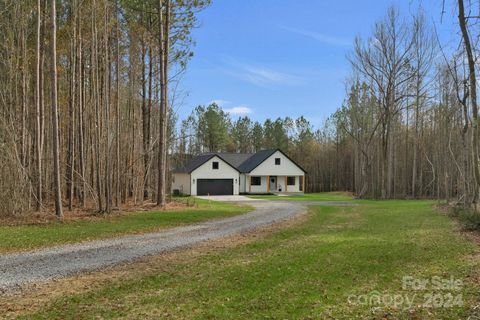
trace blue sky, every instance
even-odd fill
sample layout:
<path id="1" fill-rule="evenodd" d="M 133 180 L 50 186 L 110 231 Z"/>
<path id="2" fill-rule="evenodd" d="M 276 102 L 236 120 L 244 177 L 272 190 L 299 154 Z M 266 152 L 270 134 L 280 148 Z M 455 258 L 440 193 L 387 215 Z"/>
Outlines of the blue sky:
<path id="1" fill-rule="evenodd" d="M 353 39 L 357 35 L 369 36 L 376 20 L 383 17 L 388 7 L 394 3 L 405 16 L 414 11 L 421 3 L 431 23 L 436 23 L 441 39 L 447 39 L 454 28 L 452 24 L 453 12 L 448 8 L 440 25 L 442 0 L 399 0 L 395 1 L 367 0 L 213 0 L 212 5 L 199 14 L 200 26 L 192 32 L 196 43 L 192 60 L 181 84 L 182 92 L 188 94 L 175 109 L 182 120 L 198 105 L 205 105 L 215 100 L 222 108 L 230 112 L 233 118 L 246 114 L 255 120 L 263 121 L 267 118 L 273 118 L 289 116 L 295 118 L 303 114 L 316 128 L 341 105 L 345 94 L 344 82 L 351 68 L 345 56 L 351 51 Z"/>

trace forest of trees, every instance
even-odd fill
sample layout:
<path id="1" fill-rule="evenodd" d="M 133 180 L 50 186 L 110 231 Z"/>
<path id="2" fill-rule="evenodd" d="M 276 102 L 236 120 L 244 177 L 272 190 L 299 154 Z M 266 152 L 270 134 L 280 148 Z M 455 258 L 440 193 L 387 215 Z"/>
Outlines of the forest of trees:
<path id="1" fill-rule="evenodd" d="M 321 127 L 315 127 L 304 117 L 267 119 L 261 123 L 246 117 L 234 118 L 215 104 L 197 107 L 189 116 L 175 114 L 176 88 L 193 55 L 192 29 L 197 26 L 197 13 L 210 4 L 210 0 L 2 0 L 0 7 L 0 214 L 16 214 L 54 208 L 60 218 L 64 208 L 94 208 L 105 214 L 127 202 L 153 201 L 164 207 L 168 190 L 169 170 L 202 151 L 251 152 L 266 148 L 281 148 L 307 170 L 306 192 L 345 190 L 367 198 L 439 198 L 457 201 L 466 206 L 478 202 L 480 178 L 476 81 L 479 31 L 475 24 L 480 16 L 474 3 L 450 0 L 458 14 L 458 36 L 447 49 L 437 39 L 434 27 L 420 10 L 414 15 L 405 15 L 392 8 L 373 27 L 370 37 L 356 38 L 347 62 L 351 65 L 344 103 Z M 312 101 L 312 108 L 321 105 L 321 101 Z"/>
<path id="2" fill-rule="evenodd" d="M 345 136 L 341 139 L 352 153 L 351 164 L 354 182 L 353 191 L 360 197 L 387 198 L 412 198 L 425 197 L 455 200 L 460 204 L 467 206 L 477 202 L 480 183 L 478 147 L 478 116 L 476 92 L 476 58 L 478 51 L 469 42 L 476 43 L 479 36 L 476 25 L 478 7 L 475 2 L 467 1 L 468 9 L 464 8 L 464 0 L 450 2 L 456 10 L 458 37 L 450 40 L 454 45 L 446 46 L 441 43 L 434 28 L 420 9 L 416 15 L 403 16 L 394 8 L 389 9 L 384 19 L 377 22 L 370 37 L 366 39 L 359 38 L 355 40 L 353 52 L 348 57 L 352 67 L 352 72 L 344 105 L 333 117 L 337 127 Z"/>
<path id="3" fill-rule="evenodd" d="M 32 210 L 45 210 L 54 202 L 56 214 L 61 218 L 64 204 L 67 208 L 93 206 L 100 212 L 108 212 L 141 192 L 164 207 L 166 197 L 168 126 L 170 115 L 168 101 L 169 85 L 174 86 L 192 56 L 193 41 L 190 31 L 197 25 L 196 14 L 209 4 L 209 0 L 31 0 L 27 1 L 1 0 L 0 6 L 0 151 L 0 213 L 15 214 Z M 143 189 L 142 184 L 150 186 Z"/>

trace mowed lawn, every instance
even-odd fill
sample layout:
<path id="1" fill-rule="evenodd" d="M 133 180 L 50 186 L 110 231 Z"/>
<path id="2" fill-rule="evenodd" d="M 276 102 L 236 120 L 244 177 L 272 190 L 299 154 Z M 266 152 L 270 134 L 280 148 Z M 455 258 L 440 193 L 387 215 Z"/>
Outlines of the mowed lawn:
<path id="1" fill-rule="evenodd" d="M 350 207 L 313 207 L 307 221 L 245 244 L 213 251 L 194 257 L 187 261 L 166 261 L 162 271 L 140 276 L 54 301 L 35 314 L 30 314 L 24 319 L 107 319 L 118 318 L 141 319 L 401 319 L 465 319 L 478 310 L 480 288 L 478 283 L 480 267 L 478 246 L 460 234 L 449 217 L 433 210 L 433 201 L 357 201 L 358 205 Z M 462 284 L 454 289 L 442 290 L 402 290 L 402 279 L 406 276 L 423 280 L 432 278 L 461 280 Z M 407 296 L 415 302 L 409 308 L 405 303 L 395 306 L 389 303 L 388 297 Z M 437 302 L 429 304 L 429 295 L 440 295 L 443 301 L 440 306 Z M 382 303 L 362 303 L 375 295 L 385 299 Z M 456 297 L 455 306 L 448 305 L 449 293 Z"/>
<path id="2" fill-rule="evenodd" d="M 198 206 L 164 211 L 146 211 L 108 216 L 101 219 L 72 221 L 63 223 L 59 222 L 53 222 L 43 225 L 0 226 L 0 253 L 3 253 L 76 242 L 113 237 L 121 235 L 154 231 L 163 228 L 195 223 L 211 219 L 230 216 L 245 213 L 253 209 L 249 206 L 240 206 L 232 204 L 196 199 L 195 201 Z"/>
<path id="3" fill-rule="evenodd" d="M 283 196 L 271 195 L 253 195 L 248 197 L 255 199 L 276 200 L 283 200 L 306 201 L 348 201 L 353 199 L 352 194 L 347 192 L 324 192 L 322 193 L 310 193 L 304 194 Z"/>

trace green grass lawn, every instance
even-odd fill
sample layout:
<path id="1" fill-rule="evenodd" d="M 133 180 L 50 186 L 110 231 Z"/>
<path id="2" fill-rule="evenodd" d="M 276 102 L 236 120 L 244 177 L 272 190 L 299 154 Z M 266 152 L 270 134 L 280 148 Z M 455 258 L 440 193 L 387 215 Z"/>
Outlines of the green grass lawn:
<path id="1" fill-rule="evenodd" d="M 271 195 L 253 195 L 248 197 L 255 199 L 276 200 L 284 200 L 307 201 L 346 201 L 353 200 L 353 196 L 349 193 L 345 192 L 324 192 L 320 193 L 308 193 L 304 194 L 283 196 Z"/>
<path id="2" fill-rule="evenodd" d="M 162 272 L 139 276 L 84 293 L 65 297 L 52 302 L 37 313 L 28 315 L 24 319 L 94 319 L 131 318 L 154 319 L 162 318 L 185 319 L 440 319 L 465 319 L 479 303 L 478 273 L 480 266 L 478 245 L 461 236 L 450 218 L 435 211 L 430 201 L 369 201 L 354 207 L 312 207 L 309 219 L 297 226 L 282 230 L 250 243 L 201 255 L 188 262 L 166 262 Z M 402 280 L 405 275 L 420 279 L 430 279 L 436 275 L 444 279 L 454 278 L 464 282 L 459 290 L 402 290 Z M 463 306 L 447 307 L 417 306 L 428 302 L 428 294 L 439 295 L 447 303 L 449 293 L 462 298 Z M 396 295 L 407 296 L 414 301 L 412 308 L 392 307 L 388 299 Z M 378 305 L 362 305 L 362 295 L 370 296 L 381 295 L 386 303 Z"/>
<path id="3" fill-rule="evenodd" d="M 247 212 L 253 209 L 248 206 L 240 206 L 218 202 L 209 202 L 208 200 L 196 199 L 198 206 L 182 209 L 162 211 L 148 211 L 108 217 L 98 220 L 87 220 L 61 223 L 57 222 L 41 225 L 0 226 L 0 253 L 8 252 L 82 241 L 112 237 L 125 234 L 137 233 L 156 230 L 163 228 L 199 222 L 210 219 L 235 215 Z"/>

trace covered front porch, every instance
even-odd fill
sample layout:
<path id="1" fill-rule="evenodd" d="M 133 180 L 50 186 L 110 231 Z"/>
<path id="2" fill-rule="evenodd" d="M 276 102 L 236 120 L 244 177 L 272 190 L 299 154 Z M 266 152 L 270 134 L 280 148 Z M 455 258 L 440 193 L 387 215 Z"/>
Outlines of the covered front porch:
<path id="1" fill-rule="evenodd" d="M 303 175 L 291 176 L 281 175 L 283 176 L 275 175 L 265 175 L 261 176 L 255 175 L 245 175 L 245 188 L 244 192 L 252 194 L 271 193 L 303 193 L 305 185 L 305 180 Z"/>

